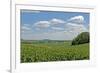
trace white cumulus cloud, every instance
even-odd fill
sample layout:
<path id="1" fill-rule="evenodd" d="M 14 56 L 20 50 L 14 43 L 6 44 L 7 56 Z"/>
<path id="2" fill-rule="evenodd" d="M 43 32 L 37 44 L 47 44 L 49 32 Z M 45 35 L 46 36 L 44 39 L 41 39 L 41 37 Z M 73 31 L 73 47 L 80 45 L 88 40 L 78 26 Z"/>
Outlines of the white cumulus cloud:
<path id="1" fill-rule="evenodd" d="M 84 17 L 82 16 L 73 16 L 75 17 L 71 17 L 68 21 L 65 26 L 66 31 L 72 32 L 70 33 L 72 34 L 76 34 L 76 35 L 82 32 L 88 32 L 88 29 L 86 27 L 83 22 L 84 22 Z"/>
<path id="2" fill-rule="evenodd" d="M 39 21 L 33 24 L 33 26 L 37 27 L 38 29 L 42 29 L 47 28 L 51 26 L 58 26 L 65 23 L 66 22 L 60 19 L 53 18 L 53 19 L 46 21 Z M 53 29 L 55 29 L 54 27 Z M 58 29 L 59 29 L 59 28 L 58 27 Z"/>
<path id="3" fill-rule="evenodd" d="M 66 27 L 66 31 L 71 31 L 69 32 L 78 34 L 82 32 L 87 32 L 88 30 L 84 25 L 80 25 L 75 23 L 67 23 L 65 27 Z"/>
<path id="4" fill-rule="evenodd" d="M 51 25 L 56 25 L 54 26 L 60 25 L 66 22 L 60 19 L 52 18 L 54 19 L 50 20 Z"/>
<path id="5" fill-rule="evenodd" d="M 33 26 L 34 26 L 41 29 L 48 28 L 50 26 L 50 22 L 46 21 L 38 21 L 40 22 L 36 22 Z"/>
<path id="6" fill-rule="evenodd" d="M 21 27 L 21 28 L 22 31 L 26 31 L 31 30 L 30 26 L 28 25 L 30 24 L 23 24 Z"/>
<path id="7" fill-rule="evenodd" d="M 75 17 L 71 17 L 68 21 L 69 22 L 79 24 L 83 24 L 84 20 L 84 17 L 82 16 L 73 16 Z"/>

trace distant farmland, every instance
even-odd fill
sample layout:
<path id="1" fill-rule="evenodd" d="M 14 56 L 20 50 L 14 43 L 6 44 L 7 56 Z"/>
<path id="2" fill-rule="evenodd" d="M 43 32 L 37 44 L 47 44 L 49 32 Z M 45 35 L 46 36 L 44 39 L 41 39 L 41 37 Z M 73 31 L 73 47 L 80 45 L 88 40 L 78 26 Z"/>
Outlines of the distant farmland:
<path id="1" fill-rule="evenodd" d="M 36 62 L 41 62 L 56 61 L 65 61 L 80 60 L 89 60 L 89 43 L 88 43 L 77 45 L 72 46 L 71 43 L 71 41 L 67 41 L 51 40 L 40 40 L 42 41 L 32 40 L 28 41 L 22 40 L 21 43 L 21 63 L 25 63 Z"/>

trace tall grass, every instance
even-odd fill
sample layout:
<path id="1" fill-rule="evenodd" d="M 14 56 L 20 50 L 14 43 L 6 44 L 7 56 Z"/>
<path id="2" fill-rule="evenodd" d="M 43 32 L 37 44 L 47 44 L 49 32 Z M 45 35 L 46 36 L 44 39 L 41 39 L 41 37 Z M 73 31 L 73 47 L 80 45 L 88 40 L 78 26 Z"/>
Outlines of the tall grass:
<path id="1" fill-rule="evenodd" d="M 53 42 L 49 43 L 51 42 L 41 43 L 36 43 L 30 42 L 32 43 L 27 43 L 21 42 L 21 63 L 30 62 L 41 62 L 56 61 L 65 61 L 69 60 L 67 61 L 74 60 L 85 60 L 89 59 L 89 43 L 78 45 L 72 46 L 70 41 L 66 41 L 62 42 Z"/>

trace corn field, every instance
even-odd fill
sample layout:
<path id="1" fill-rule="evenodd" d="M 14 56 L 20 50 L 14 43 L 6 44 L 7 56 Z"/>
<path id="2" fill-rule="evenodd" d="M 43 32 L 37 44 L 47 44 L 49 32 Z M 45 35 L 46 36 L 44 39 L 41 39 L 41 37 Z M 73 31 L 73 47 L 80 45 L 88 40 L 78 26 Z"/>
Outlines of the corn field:
<path id="1" fill-rule="evenodd" d="M 72 46 L 71 43 L 71 41 L 55 42 L 43 42 L 45 43 L 41 42 L 37 42 L 31 41 L 30 43 L 27 41 L 28 42 L 24 41 L 26 42 L 21 42 L 21 63 L 25 63 L 38 62 L 43 62 L 58 61 L 65 61 L 80 60 L 89 60 L 89 43 L 77 45 Z"/>

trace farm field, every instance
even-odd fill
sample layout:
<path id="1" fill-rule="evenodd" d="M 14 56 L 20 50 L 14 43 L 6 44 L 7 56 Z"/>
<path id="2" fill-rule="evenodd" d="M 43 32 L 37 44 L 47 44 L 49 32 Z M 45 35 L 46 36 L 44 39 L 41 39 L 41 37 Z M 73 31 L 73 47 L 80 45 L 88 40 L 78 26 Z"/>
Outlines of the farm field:
<path id="1" fill-rule="evenodd" d="M 71 43 L 71 41 L 52 41 L 54 40 L 48 41 L 37 41 L 31 40 L 33 41 L 21 41 L 21 63 L 25 63 L 38 62 L 58 61 L 65 61 L 80 60 L 89 60 L 89 43 L 88 43 L 77 45 L 72 46 Z"/>

